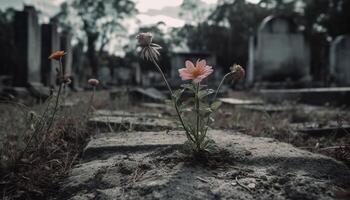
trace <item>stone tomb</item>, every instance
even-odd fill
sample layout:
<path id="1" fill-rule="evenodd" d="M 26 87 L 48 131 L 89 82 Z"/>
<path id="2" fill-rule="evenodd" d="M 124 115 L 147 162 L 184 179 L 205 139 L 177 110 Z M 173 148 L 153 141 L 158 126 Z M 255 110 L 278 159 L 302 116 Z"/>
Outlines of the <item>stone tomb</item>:
<path id="1" fill-rule="evenodd" d="M 309 75 L 310 61 L 309 48 L 305 41 L 304 36 L 297 30 L 297 26 L 292 21 L 288 19 L 270 16 L 265 18 L 259 27 L 256 38 L 250 40 L 250 54 L 248 70 L 248 82 L 254 82 L 258 81 L 263 82 L 265 81 L 270 82 L 274 81 L 277 82 L 282 82 L 287 80 L 296 81 L 307 80 Z"/>
<path id="2" fill-rule="evenodd" d="M 114 134 L 107 133 L 92 139 L 86 147 L 83 161 L 73 168 L 69 176 L 62 184 L 59 199 L 143 199 L 147 200 L 156 199 L 239 199 L 251 200 L 256 199 L 268 200 L 273 199 L 314 199 L 327 200 L 334 199 L 334 191 L 342 187 L 348 187 L 350 183 L 350 171 L 345 165 L 331 158 L 296 148 L 289 144 L 279 142 L 270 138 L 253 137 L 235 132 L 229 131 L 211 130 L 209 134 L 224 151 L 216 154 L 205 163 L 200 163 L 192 161 L 179 152 L 177 146 L 182 145 L 186 138 L 184 132 L 134 132 Z"/>
<path id="3" fill-rule="evenodd" d="M 335 76 L 336 83 L 340 85 L 343 85 L 350 86 L 350 35 L 341 35 L 343 36 L 339 36 L 332 42 L 330 50 L 330 73 Z"/>
<path id="4" fill-rule="evenodd" d="M 13 73 L 13 86 L 26 87 L 28 83 L 34 82 L 35 83 L 40 83 L 41 79 L 40 75 L 41 63 L 41 31 L 40 26 L 38 22 L 38 16 L 37 12 L 34 7 L 29 6 L 25 6 L 24 11 L 18 11 L 15 13 L 14 28 L 15 36 L 14 40 L 15 52 L 16 53 L 15 62 Z"/>
<path id="5" fill-rule="evenodd" d="M 350 87 L 332 87 L 328 88 L 313 88 L 291 89 L 265 89 L 259 90 L 259 95 L 265 100 L 273 103 L 287 101 L 297 101 L 303 103 L 314 105 L 323 105 L 327 104 L 334 105 L 349 105 L 350 93 Z"/>
<path id="6" fill-rule="evenodd" d="M 59 64 L 60 63 L 55 60 L 50 60 L 47 58 L 51 55 L 50 54 L 56 51 L 60 50 L 60 37 L 57 29 L 57 25 L 54 23 L 50 24 L 43 24 L 41 28 L 42 32 L 42 43 L 41 62 L 42 60 L 41 75 L 42 83 L 46 86 L 54 86 L 56 83 L 56 68 L 59 68 Z"/>

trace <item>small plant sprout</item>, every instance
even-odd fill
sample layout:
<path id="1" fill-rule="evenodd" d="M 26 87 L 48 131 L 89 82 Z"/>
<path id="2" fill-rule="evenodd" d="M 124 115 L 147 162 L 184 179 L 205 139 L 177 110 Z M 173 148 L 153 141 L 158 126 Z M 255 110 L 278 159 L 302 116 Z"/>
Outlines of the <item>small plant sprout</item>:
<path id="1" fill-rule="evenodd" d="M 141 51 L 141 58 L 152 62 L 162 76 L 165 83 L 171 95 L 171 99 L 170 104 L 174 107 L 179 120 L 182 127 L 185 131 L 188 140 L 186 143 L 192 148 L 190 148 L 193 155 L 200 155 L 214 147 L 215 142 L 207 137 L 208 128 L 210 123 L 214 121 L 210 115 L 220 107 L 221 102 L 216 100 L 219 91 L 226 78 L 231 77 L 235 81 L 242 79 L 244 77 L 245 73 L 244 69 L 239 65 L 233 65 L 228 73 L 224 75 L 219 85 L 216 90 L 208 89 L 205 85 L 201 84 L 204 79 L 214 72 L 213 68 L 207 64 L 206 60 L 197 60 L 195 64 L 188 60 L 185 63 L 185 67 L 179 70 L 179 76 L 184 80 L 191 80 L 191 83 L 181 85 L 181 89 L 174 91 L 171 88 L 163 72 L 157 63 L 160 53 L 157 51 L 161 48 L 159 45 L 152 43 L 152 35 L 149 33 L 140 33 L 137 37 Z M 190 98 L 182 98 L 182 94 L 186 91 L 192 94 Z"/>

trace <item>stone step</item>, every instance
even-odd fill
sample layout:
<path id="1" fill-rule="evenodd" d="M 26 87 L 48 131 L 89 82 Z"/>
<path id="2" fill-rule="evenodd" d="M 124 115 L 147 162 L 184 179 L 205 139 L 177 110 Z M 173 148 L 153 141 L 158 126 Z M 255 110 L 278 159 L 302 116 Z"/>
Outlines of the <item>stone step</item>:
<path id="1" fill-rule="evenodd" d="M 138 116 L 133 117 L 131 116 L 96 116 L 89 119 L 88 124 L 91 127 L 93 127 L 105 130 L 113 129 L 113 131 L 134 130 L 134 131 L 161 130 L 167 130 L 176 128 L 175 123 L 167 119 L 160 119 Z"/>
<path id="2" fill-rule="evenodd" d="M 184 137 L 184 133 L 180 132 L 168 132 L 124 132 L 116 134 L 117 133 L 104 133 L 93 139 L 89 142 L 84 151 L 84 157 L 86 158 L 107 152 L 137 151 L 148 150 L 154 150 L 155 148 L 169 146 L 178 146 L 184 143 L 186 138 Z"/>

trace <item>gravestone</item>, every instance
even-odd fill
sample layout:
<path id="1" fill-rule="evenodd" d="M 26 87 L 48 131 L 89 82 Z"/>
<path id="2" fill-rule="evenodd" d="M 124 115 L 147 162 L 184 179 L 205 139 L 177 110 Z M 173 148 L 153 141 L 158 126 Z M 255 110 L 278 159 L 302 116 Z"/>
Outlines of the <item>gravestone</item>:
<path id="1" fill-rule="evenodd" d="M 343 36 L 338 36 L 332 43 L 330 49 L 330 73 L 334 75 L 336 80 L 337 84 L 341 85 L 345 85 L 349 86 L 350 84 L 350 35 L 341 35 Z"/>
<path id="2" fill-rule="evenodd" d="M 41 60 L 42 64 L 41 73 L 41 77 L 42 83 L 46 86 L 51 86 L 55 85 L 55 82 L 56 68 L 59 68 L 59 64 L 60 63 L 55 60 L 50 60 L 47 58 L 51 55 L 50 54 L 56 51 L 60 50 L 60 38 L 59 34 L 57 30 L 57 26 L 54 22 L 50 24 L 43 24 L 41 28 L 42 34 L 42 45 Z"/>
<path id="3" fill-rule="evenodd" d="M 248 69 L 248 77 L 250 82 L 255 81 L 280 82 L 288 80 L 293 81 L 299 81 L 308 79 L 310 66 L 309 48 L 305 41 L 304 36 L 298 32 L 297 27 L 291 20 L 269 16 L 260 24 L 256 38 L 250 40 L 250 51 L 251 56 Z"/>
<path id="4" fill-rule="evenodd" d="M 63 32 L 61 33 L 60 42 L 60 50 L 64 50 L 66 53 L 62 60 L 64 69 L 64 73 L 69 75 L 73 75 L 72 69 L 73 59 L 73 52 L 71 43 L 72 37 L 72 35 L 68 32 Z"/>
<path id="5" fill-rule="evenodd" d="M 23 11 L 18 11 L 15 13 L 14 28 L 15 36 L 14 43 L 16 55 L 13 73 L 13 86 L 25 87 L 28 83 L 33 82 L 39 83 L 41 79 L 40 75 L 41 59 L 41 33 L 40 26 L 38 22 L 38 16 L 37 12 L 34 7 L 26 6 Z"/>
<path id="6" fill-rule="evenodd" d="M 100 84 L 106 85 L 106 84 L 111 82 L 112 78 L 112 76 L 110 68 L 106 67 L 108 66 L 104 66 L 100 68 L 99 69 L 98 73 L 99 81 L 102 83 Z"/>

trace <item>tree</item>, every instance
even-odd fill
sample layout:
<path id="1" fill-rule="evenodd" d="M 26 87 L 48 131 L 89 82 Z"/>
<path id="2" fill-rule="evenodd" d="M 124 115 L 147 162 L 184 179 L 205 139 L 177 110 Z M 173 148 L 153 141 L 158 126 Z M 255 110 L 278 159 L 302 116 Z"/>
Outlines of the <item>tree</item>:
<path id="1" fill-rule="evenodd" d="M 111 0 L 73 0 L 70 4 L 66 3 L 61 5 L 61 12 L 55 17 L 60 20 L 60 24 L 65 24 L 61 27 L 68 29 L 72 29 L 77 28 L 76 24 L 82 30 L 85 38 L 85 42 L 87 47 L 87 56 L 89 60 L 89 63 L 92 68 L 92 74 L 97 77 L 99 62 L 98 57 L 102 54 L 106 46 L 112 37 L 115 37 L 117 33 L 124 32 L 126 31 L 121 22 L 128 17 L 132 16 L 137 12 L 134 1 L 128 0 L 117 0 L 119 1 Z"/>
<path id="2" fill-rule="evenodd" d="M 237 63 L 244 65 L 246 64 L 248 57 L 248 44 L 249 38 L 255 31 L 262 20 L 264 18 L 270 13 L 267 9 L 245 1 L 246 0 L 226 0 L 220 2 L 207 18 L 205 21 L 195 25 L 186 24 L 183 28 L 176 30 L 177 36 L 177 42 L 179 42 L 187 39 L 187 44 L 190 49 L 194 51 L 208 51 L 214 53 L 217 57 L 218 66 L 223 66 L 227 70 L 230 65 Z M 193 7 L 196 4 L 192 4 Z"/>

